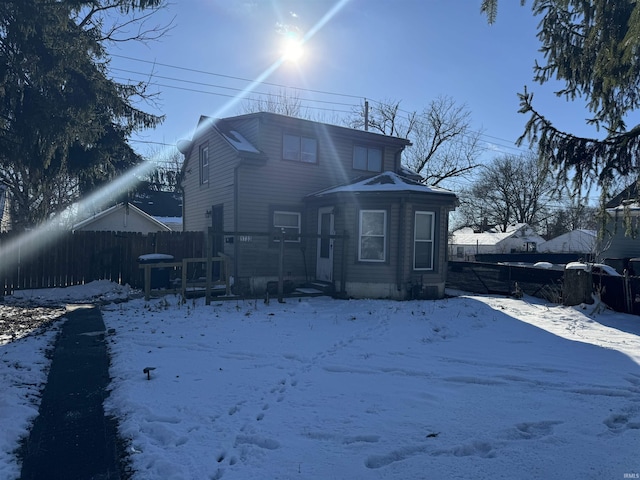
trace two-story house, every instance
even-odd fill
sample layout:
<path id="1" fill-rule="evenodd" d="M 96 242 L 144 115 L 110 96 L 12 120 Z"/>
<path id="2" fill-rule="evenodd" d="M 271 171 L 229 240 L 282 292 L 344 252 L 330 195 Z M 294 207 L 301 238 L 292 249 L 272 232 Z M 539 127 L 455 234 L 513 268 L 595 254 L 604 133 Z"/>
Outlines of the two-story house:
<path id="1" fill-rule="evenodd" d="M 211 231 L 214 254 L 221 252 L 229 256 L 236 292 L 258 295 L 282 274 L 294 285 L 317 279 L 332 283 L 337 291 L 354 298 L 376 298 L 443 297 L 446 276 L 448 215 L 457 206 L 457 197 L 452 192 L 424 185 L 401 168 L 402 151 L 411 143 L 404 139 L 270 113 L 260 112 L 222 119 L 201 118 L 192 139 L 180 142 L 179 148 L 185 156 L 183 171 L 184 231 Z"/>

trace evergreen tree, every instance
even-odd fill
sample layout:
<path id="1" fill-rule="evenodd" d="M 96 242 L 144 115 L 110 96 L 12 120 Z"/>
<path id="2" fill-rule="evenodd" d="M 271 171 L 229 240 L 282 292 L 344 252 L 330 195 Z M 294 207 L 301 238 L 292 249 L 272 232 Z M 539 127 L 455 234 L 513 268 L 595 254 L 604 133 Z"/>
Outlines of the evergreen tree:
<path id="1" fill-rule="evenodd" d="M 532 0 L 532 12 L 541 18 L 538 35 L 546 63 L 534 65 L 534 80 L 542 84 L 552 79 L 564 82 L 566 87 L 557 93 L 569 100 L 584 99 L 593 116 L 587 121 L 604 132 L 603 138 L 587 138 L 556 129 L 552 122 L 534 107 L 533 94 L 526 90 L 520 94 L 521 112 L 530 116 L 520 142 L 526 139 L 536 142 L 541 156 L 560 172 L 559 181 L 573 179 L 576 189 L 594 177 L 605 192 L 619 176 L 637 176 L 640 144 L 640 125 L 626 125 L 631 116 L 640 106 L 640 6 L 636 0 Z M 490 23 L 496 21 L 498 0 L 483 0 L 481 11 L 486 14 Z"/>
<path id="2" fill-rule="evenodd" d="M 9 187 L 15 228 L 22 229 L 41 223 L 99 185 L 141 160 L 127 143 L 129 135 L 136 130 L 155 127 L 163 118 L 143 112 L 134 106 L 134 101 L 146 95 L 145 84 L 132 85 L 120 84 L 109 78 L 107 45 L 111 42 L 129 40 L 118 36 L 119 28 L 118 19 L 123 18 L 121 26 L 136 21 L 135 13 L 147 10 L 142 17 L 161 7 L 163 0 L 5 0 L 0 3 L 0 180 Z M 139 34 L 130 40 L 143 39 L 143 34 Z M 153 29 L 152 34 L 161 34 L 161 30 Z"/>

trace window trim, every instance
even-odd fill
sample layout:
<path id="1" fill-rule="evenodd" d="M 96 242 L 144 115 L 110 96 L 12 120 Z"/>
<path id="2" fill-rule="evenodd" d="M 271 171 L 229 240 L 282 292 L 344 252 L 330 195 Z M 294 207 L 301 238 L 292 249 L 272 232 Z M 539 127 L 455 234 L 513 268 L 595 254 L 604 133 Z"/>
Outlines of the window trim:
<path id="1" fill-rule="evenodd" d="M 413 256 L 413 270 L 420 271 L 435 271 L 435 241 L 436 243 L 435 224 L 436 214 L 434 211 L 422 210 L 416 210 L 414 213 Z M 416 266 L 416 260 L 417 244 L 420 243 L 431 243 L 431 267 L 420 267 Z M 431 216 L 431 239 L 417 239 L 417 229 L 419 216 Z"/>
<path id="2" fill-rule="evenodd" d="M 384 209 L 360 209 L 358 213 L 358 261 L 365 263 L 385 263 L 387 260 L 387 246 L 388 234 L 387 230 L 388 222 L 388 212 Z M 367 235 L 366 237 L 382 238 L 383 240 L 382 259 L 377 259 L 363 258 L 362 253 L 362 241 L 364 237 L 362 230 L 363 213 L 383 213 L 383 231 L 382 235 Z"/>
<path id="3" fill-rule="evenodd" d="M 374 173 L 379 173 L 383 171 L 384 161 L 384 152 L 383 148 L 371 145 L 357 144 L 353 144 L 352 161 L 352 167 L 354 170 L 371 172 Z M 358 148 L 365 149 L 367 156 L 367 164 L 365 169 L 356 167 L 356 151 Z M 370 167 L 370 162 L 369 155 L 372 150 L 378 151 L 380 154 L 380 169 L 374 169 Z"/>
<path id="4" fill-rule="evenodd" d="M 282 159 L 287 161 L 291 161 L 306 164 L 318 164 L 318 142 L 316 138 L 308 136 L 296 134 L 288 133 L 283 133 L 282 138 Z M 285 137 L 289 137 L 296 138 L 298 143 L 297 154 L 297 158 L 291 158 L 286 155 L 285 146 Z M 313 161 L 305 160 L 304 157 L 305 155 L 309 155 L 309 153 L 304 151 L 303 146 L 304 140 L 308 140 L 313 141 L 315 148 L 313 154 Z"/>
<path id="5" fill-rule="evenodd" d="M 279 214 L 297 216 L 298 223 L 297 228 L 297 234 L 301 235 L 302 231 L 302 216 L 301 212 L 297 211 L 293 211 L 281 209 L 273 209 L 271 217 L 271 224 L 273 228 L 275 233 L 279 234 L 282 228 L 295 230 L 296 227 L 276 225 L 276 215 Z M 285 243 L 301 243 L 301 237 L 299 236 L 297 239 L 285 239 Z M 279 238 L 275 236 L 273 241 L 278 243 L 280 242 Z"/>
<path id="6" fill-rule="evenodd" d="M 199 149 L 199 173 L 200 177 L 199 179 L 200 185 L 208 185 L 209 183 L 210 164 L 209 157 L 209 147 L 208 142 L 201 145 Z M 205 161 L 205 157 L 206 159 L 206 164 Z"/>

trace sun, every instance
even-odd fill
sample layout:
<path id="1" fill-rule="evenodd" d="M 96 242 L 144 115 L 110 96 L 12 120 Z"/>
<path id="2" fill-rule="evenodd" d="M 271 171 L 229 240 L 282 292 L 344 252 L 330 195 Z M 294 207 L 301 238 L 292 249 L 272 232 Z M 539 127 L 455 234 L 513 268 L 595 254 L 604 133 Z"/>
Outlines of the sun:
<path id="1" fill-rule="evenodd" d="M 288 36 L 284 39 L 281 50 L 283 60 L 295 63 L 299 62 L 304 56 L 304 50 L 302 42 L 297 38 L 293 36 Z"/>

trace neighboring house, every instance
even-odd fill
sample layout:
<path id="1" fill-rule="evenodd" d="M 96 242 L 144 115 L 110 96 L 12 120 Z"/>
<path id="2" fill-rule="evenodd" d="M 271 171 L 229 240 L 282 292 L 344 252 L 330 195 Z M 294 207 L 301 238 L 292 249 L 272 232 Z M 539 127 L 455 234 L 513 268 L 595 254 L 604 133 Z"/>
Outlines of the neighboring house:
<path id="1" fill-rule="evenodd" d="M 167 226 L 173 231 L 182 231 L 182 199 L 180 194 L 174 192 L 158 191 L 149 191 L 137 192 L 132 195 L 130 202 L 141 210 Z"/>
<path id="2" fill-rule="evenodd" d="M 603 234 L 603 251 L 600 256 L 609 259 L 619 259 L 640 257 L 640 202 L 638 192 L 638 184 L 634 182 L 611 200 L 605 205 L 608 218 Z"/>
<path id="3" fill-rule="evenodd" d="M 468 227 L 453 232 L 450 239 L 450 260 L 467 261 L 474 260 L 476 255 L 483 254 L 502 254 L 538 251 L 538 246 L 545 242 L 544 238 L 539 235 L 527 224 L 519 223 L 507 227 L 506 232 L 501 232 L 495 228 L 479 233 Z"/>
<path id="4" fill-rule="evenodd" d="M 133 205 L 126 203 L 121 203 L 96 214 L 73 226 L 73 231 L 105 231 L 134 232 L 146 234 L 162 231 L 170 231 L 169 227 L 154 218 Z"/>
<path id="5" fill-rule="evenodd" d="M 334 285 L 336 291 L 352 297 L 405 299 L 414 296 L 443 297 L 447 266 L 446 250 L 449 212 L 457 206 L 457 197 L 449 191 L 432 188 L 401 174 L 401 153 L 410 143 L 404 139 L 270 113 L 262 112 L 216 120 L 202 116 L 192 140 L 180 142 L 179 149 L 186 156 L 183 168 L 184 231 L 212 231 L 213 250 L 228 255 L 237 293 L 262 294 L 281 274 L 292 284 L 301 285 L 310 280 L 318 280 Z M 282 231 L 288 235 L 281 245 Z M 280 251 L 285 258 L 280 265 Z"/>
<path id="6" fill-rule="evenodd" d="M 596 250 L 597 240 L 597 234 L 596 230 L 578 229 L 558 236 L 545 242 L 538 246 L 538 251 L 545 253 L 569 253 L 594 254 Z"/>

